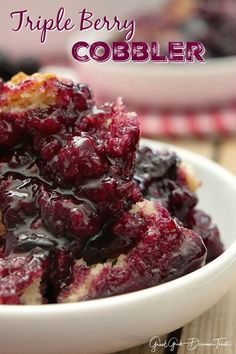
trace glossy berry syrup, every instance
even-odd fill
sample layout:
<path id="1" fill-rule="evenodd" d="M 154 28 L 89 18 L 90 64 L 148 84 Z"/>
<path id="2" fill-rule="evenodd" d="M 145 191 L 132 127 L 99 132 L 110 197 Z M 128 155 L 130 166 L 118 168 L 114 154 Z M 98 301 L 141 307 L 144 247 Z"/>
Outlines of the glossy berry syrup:
<path id="1" fill-rule="evenodd" d="M 75 257 L 79 255 L 87 240 L 101 232 L 103 225 L 110 222 L 121 213 L 124 209 L 132 191 L 134 184 L 132 180 L 136 149 L 139 138 L 139 127 L 135 115 L 125 113 L 122 103 L 107 104 L 99 108 L 95 106 L 89 88 L 85 85 L 75 85 L 67 80 L 61 81 L 55 80 L 49 83 L 57 95 L 57 103 L 48 107 L 16 112 L 7 112 L 3 109 L 0 115 L 0 205 L 2 220 L 6 230 L 2 235 L 0 245 L 4 255 L 15 254 L 16 256 L 33 252 L 38 249 L 55 254 L 56 249 L 68 256 Z M 6 85 L 0 86 L 0 106 L 4 107 L 4 94 L 10 90 L 25 89 L 32 83 L 26 80 L 20 87 L 10 88 Z"/>
<path id="2" fill-rule="evenodd" d="M 0 284 L 0 303 L 11 304 L 27 303 L 26 294 L 32 294 L 32 288 L 36 293 L 40 302 L 61 302 L 74 300 L 73 293 L 85 288 L 83 283 L 89 284 L 86 297 L 77 297 L 75 301 L 124 293 L 155 285 L 173 279 L 205 265 L 206 246 L 208 250 L 207 261 L 212 260 L 223 251 L 218 230 L 207 215 L 196 209 L 197 197 L 189 189 L 178 157 L 173 153 L 163 151 L 155 152 L 148 148 L 138 148 L 140 130 L 136 115 L 125 112 L 121 100 L 101 106 L 96 106 L 89 88 L 82 84 L 76 85 L 68 80 L 60 80 L 52 76 L 34 91 L 35 79 L 26 79 L 16 86 L 0 82 Z M 16 104 L 19 94 L 24 103 Z M 29 93 L 36 95 L 33 100 Z M 10 96 L 10 109 L 7 104 Z"/>

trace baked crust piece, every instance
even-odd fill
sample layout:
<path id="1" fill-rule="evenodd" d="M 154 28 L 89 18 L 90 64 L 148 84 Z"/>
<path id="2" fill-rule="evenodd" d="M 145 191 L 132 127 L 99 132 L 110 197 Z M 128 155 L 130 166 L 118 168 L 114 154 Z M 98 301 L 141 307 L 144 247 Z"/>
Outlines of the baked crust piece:
<path id="1" fill-rule="evenodd" d="M 57 95 L 59 87 L 59 79 L 56 75 L 52 74 L 43 74 L 37 73 L 29 76 L 21 72 L 13 76 L 11 80 L 4 84 L 4 88 L 1 94 L 0 99 L 0 112 L 19 112 L 39 108 L 44 109 L 48 107 L 57 103 L 58 99 Z"/>
<path id="2" fill-rule="evenodd" d="M 196 192 L 199 187 L 201 186 L 201 182 L 197 176 L 196 175 L 194 170 L 192 166 L 182 161 L 179 167 L 182 172 L 183 172 L 183 176 L 185 179 L 186 185 L 190 192 Z"/>
<path id="3" fill-rule="evenodd" d="M 6 231 L 4 224 L 3 225 L 2 214 L 0 210 L 0 237 L 4 235 Z"/>
<path id="4" fill-rule="evenodd" d="M 43 303 L 43 299 L 41 291 L 41 282 L 44 271 L 44 263 L 43 259 L 38 258 L 32 255 L 27 257 L 21 256 L 15 256 L 11 255 L 7 257 L 0 258 L 0 304 L 39 304 Z"/>

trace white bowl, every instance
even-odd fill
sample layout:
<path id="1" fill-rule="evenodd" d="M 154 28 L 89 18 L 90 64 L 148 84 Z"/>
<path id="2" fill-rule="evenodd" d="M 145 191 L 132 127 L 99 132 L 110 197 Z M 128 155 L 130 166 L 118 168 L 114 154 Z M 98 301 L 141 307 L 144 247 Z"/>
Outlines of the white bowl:
<path id="1" fill-rule="evenodd" d="M 105 31 L 93 31 L 85 32 L 83 35 L 73 34 L 68 44 L 68 54 L 80 80 L 87 83 L 92 86 L 95 94 L 103 94 L 102 98 L 111 99 L 118 96 L 124 97 L 128 103 L 133 103 L 143 105 L 147 107 L 151 105 L 160 108 L 190 108 L 207 107 L 217 105 L 232 103 L 236 98 L 236 56 L 222 58 L 206 59 L 206 63 L 180 63 L 176 64 L 172 63 L 142 63 L 132 62 L 118 63 L 111 60 L 104 63 L 100 63 L 92 60 L 84 63 L 81 63 L 73 59 L 71 52 L 73 45 L 78 41 L 83 40 L 90 44 L 97 41 L 111 42 L 114 38 L 114 33 Z"/>
<path id="2" fill-rule="evenodd" d="M 164 146 L 175 151 L 187 162 L 193 164 L 198 175 L 204 183 L 199 193 L 201 201 L 201 207 L 212 215 L 219 226 L 223 241 L 228 249 L 215 260 L 202 268 L 183 277 L 158 286 L 124 295 L 78 303 L 32 306 L 0 305 L 0 354 L 7 354 L 55 354 L 96 354 L 113 352 L 137 345 L 149 341 L 152 336 L 165 334 L 182 326 L 200 315 L 217 302 L 229 289 L 235 280 L 236 258 L 235 227 L 236 203 L 236 178 L 221 167 L 205 158 L 190 152 L 168 145 Z M 160 148 L 164 145 L 143 139 L 142 143 L 154 148 Z"/>

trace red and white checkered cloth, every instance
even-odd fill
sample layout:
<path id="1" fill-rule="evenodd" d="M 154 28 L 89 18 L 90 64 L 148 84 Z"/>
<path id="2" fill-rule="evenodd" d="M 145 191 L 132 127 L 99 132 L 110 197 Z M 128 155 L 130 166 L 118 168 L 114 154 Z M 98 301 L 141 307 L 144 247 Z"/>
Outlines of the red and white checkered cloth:
<path id="1" fill-rule="evenodd" d="M 139 111 L 139 116 L 141 123 L 141 130 L 144 137 L 154 138 L 167 137 L 184 137 L 195 136 L 199 137 L 218 136 L 230 136 L 236 134 L 236 103 L 228 107 L 191 112 L 190 111 L 184 112 L 150 112 L 143 110 Z"/>

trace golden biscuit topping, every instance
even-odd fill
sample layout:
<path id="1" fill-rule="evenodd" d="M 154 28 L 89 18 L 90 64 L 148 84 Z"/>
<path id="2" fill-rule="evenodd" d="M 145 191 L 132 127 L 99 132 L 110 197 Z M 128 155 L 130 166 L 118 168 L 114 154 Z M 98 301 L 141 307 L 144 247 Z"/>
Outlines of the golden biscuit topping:
<path id="1" fill-rule="evenodd" d="M 56 104 L 57 100 L 58 84 L 58 79 L 56 75 L 52 74 L 45 74 L 37 73 L 30 76 L 27 75 L 21 72 L 13 76 L 11 80 L 4 84 L 0 97 L 0 112 L 19 112 L 39 108 L 43 109 Z"/>

